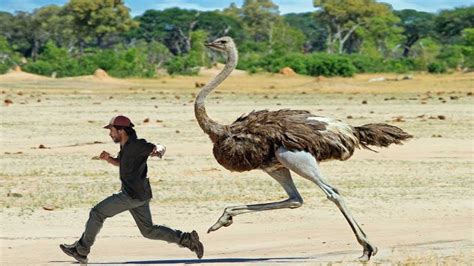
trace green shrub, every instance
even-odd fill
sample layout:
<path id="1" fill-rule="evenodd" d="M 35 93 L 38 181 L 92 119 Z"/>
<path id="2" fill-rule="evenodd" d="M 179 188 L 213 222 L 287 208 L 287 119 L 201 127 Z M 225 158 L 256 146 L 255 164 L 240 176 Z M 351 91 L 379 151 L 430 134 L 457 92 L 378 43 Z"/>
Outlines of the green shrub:
<path id="1" fill-rule="evenodd" d="M 464 46 L 463 49 L 463 54 L 465 59 L 464 62 L 463 66 L 468 67 L 466 68 L 474 69 L 474 47 Z"/>
<path id="2" fill-rule="evenodd" d="M 117 52 L 115 64 L 109 71 L 111 76 L 120 77 L 151 77 L 155 75 L 155 70 L 153 65 L 148 62 L 146 54 L 140 52 L 135 48 L 132 48 Z"/>
<path id="3" fill-rule="evenodd" d="M 329 77 L 334 76 L 339 76 L 348 77 L 353 76 L 356 71 L 356 69 L 349 59 L 338 55 L 330 55 L 326 54 L 316 53 L 308 57 L 307 66 L 307 71 L 309 75 L 316 76 L 325 76 Z"/>
<path id="4" fill-rule="evenodd" d="M 301 74 L 306 75 L 308 74 L 307 65 L 307 57 L 303 54 L 296 53 L 292 53 L 282 57 L 267 57 L 266 61 L 268 61 L 266 70 L 274 73 L 279 72 L 282 68 L 287 67 L 292 68 L 295 72 Z"/>
<path id="5" fill-rule="evenodd" d="M 239 64 L 238 67 L 253 73 L 261 71 L 266 71 L 276 73 L 285 67 L 290 67 L 297 73 L 305 75 L 320 76 L 318 75 L 329 76 L 341 76 L 348 77 L 353 75 L 356 71 L 356 69 L 349 59 L 343 56 L 337 55 L 330 55 L 321 53 L 308 55 L 297 53 L 292 53 L 284 56 L 272 55 L 264 56 L 261 54 L 254 53 L 250 54 L 245 54 Z"/>
<path id="6" fill-rule="evenodd" d="M 5 37 L 0 35 L 0 74 L 4 74 L 14 66 L 20 64 L 20 60 L 21 56 L 13 50 L 13 49 L 9 44 L 6 38 Z"/>
<path id="7" fill-rule="evenodd" d="M 55 70 L 57 68 L 50 63 L 46 61 L 41 60 L 37 60 L 37 61 L 30 63 L 29 63 L 24 66 L 24 70 L 27 72 L 33 73 L 41 75 L 50 76 Z"/>
<path id="8" fill-rule="evenodd" d="M 458 66 L 462 66 L 464 62 L 463 46 L 459 45 L 448 45 L 444 47 L 443 47 L 437 57 L 436 56 L 437 61 L 441 61 L 445 63 L 447 67 L 452 68 L 457 68 Z"/>
<path id="9" fill-rule="evenodd" d="M 39 56 L 39 60 L 27 64 L 24 69 L 29 72 L 49 76 L 55 72 L 57 77 L 62 77 L 86 75 L 92 74 L 96 69 L 101 68 L 108 72 L 111 76 L 120 77 L 152 77 L 155 73 L 154 66 L 148 62 L 147 55 L 139 52 L 134 48 L 127 49 L 107 50 L 88 50 L 86 54 L 78 57 L 74 57 L 68 54 L 66 49 L 57 47 L 52 43 L 48 43 L 45 47 L 44 51 Z"/>
<path id="10" fill-rule="evenodd" d="M 120 59 L 119 60 L 120 53 L 116 53 L 118 52 L 111 49 L 109 50 L 102 50 L 98 51 L 92 55 L 90 56 L 82 57 L 83 59 L 83 63 L 86 65 L 93 65 L 96 69 L 99 68 L 104 70 L 108 72 L 113 70 L 113 69 L 117 67 L 118 64 Z"/>
<path id="11" fill-rule="evenodd" d="M 427 69 L 429 73 L 439 74 L 441 73 L 445 73 L 446 71 L 446 65 L 444 63 L 438 62 L 433 62 L 429 64 L 428 63 Z"/>
<path id="12" fill-rule="evenodd" d="M 239 57 L 239 61 L 237 67 L 238 69 L 242 69 L 247 71 L 251 73 L 255 73 L 264 71 L 263 67 L 264 65 L 264 54 L 252 52 L 253 53 L 242 53 Z"/>
<path id="13" fill-rule="evenodd" d="M 2 63 L 0 63 L 0 74 L 3 74 L 7 72 L 12 66 L 8 64 L 9 65 Z"/>
<path id="14" fill-rule="evenodd" d="M 239 52 L 243 54 L 248 53 L 256 53 L 263 54 L 267 52 L 269 47 L 268 48 L 268 43 L 264 42 L 245 41 L 240 44 L 239 45 Z"/>
<path id="15" fill-rule="evenodd" d="M 356 73 L 372 73 L 383 72 L 385 69 L 385 65 L 382 59 L 378 57 L 372 57 L 365 55 L 357 55 L 353 54 L 355 55 L 349 55 L 348 58 L 352 63 L 356 69 Z"/>
<path id="16" fill-rule="evenodd" d="M 75 58 L 71 58 L 65 48 L 57 48 L 53 42 L 48 42 L 45 46 L 44 50 L 39 56 L 37 61 L 31 62 L 25 65 L 24 68 L 27 72 L 35 73 L 36 74 L 50 76 L 55 72 L 57 77 L 75 76 L 84 74 L 84 69 L 80 66 Z"/>
<path id="17" fill-rule="evenodd" d="M 199 66 L 197 61 L 195 57 L 187 55 L 183 55 L 185 56 L 177 56 L 175 57 L 165 65 L 167 70 L 170 75 L 174 75 L 178 74 L 185 75 L 196 75 L 199 71 Z"/>

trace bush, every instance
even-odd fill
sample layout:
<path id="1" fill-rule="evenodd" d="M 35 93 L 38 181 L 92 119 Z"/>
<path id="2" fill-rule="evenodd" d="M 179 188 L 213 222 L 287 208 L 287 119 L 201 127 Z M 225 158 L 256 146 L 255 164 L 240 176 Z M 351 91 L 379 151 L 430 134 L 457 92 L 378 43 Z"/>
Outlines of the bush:
<path id="1" fill-rule="evenodd" d="M 439 74 L 441 73 L 445 73 L 446 71 L 446 65 L 444 63 L 438 62 L 433 62 L 429 64 L 428 63 L 427 69 L 429 73 Z"/>
<path id="2" fill-rule="evenodd" d="M 384 68 L 385 64 L 381 58 L 372 57 L 365 55 L 349 55 L 348 57 L 356 69 L 356 73 L 372 73 L 383 72 L 385 67 Z"/>
<path id="3" fill-rule="evenodd" d="M 135 48 L 130 48 L 117 53 L 116 63 L 109 71 L 112 76 L 119 77 L 151 77 L 155 75 L 155 70 L 153 65 L 148 63 L 147 59 L 146 54 L 141 53 Z"/>
<path id="4" fill-rule="evenodd" d="M 298 53 L 293 53 L 283 56 L 279 56 L 275 54 L 267 56 L 261 54 L 253 53 L 243 55 L 238 67 L 252 73 L 260 71 L 267 71 L 275 73 L 279 72 L 283 67 L 290 67 L 297 73 L 305 75 L 320 76 L 341 76 L 348 77 L 353 75 L 356 71 L 356 69 L 349 59 L 343 56 L 337 55 L 331 55 L 319 53 L 317 54 L 306 55 Z"/>
<path id="5" fill-rule="evenodd" d="M 110 49 L 111 50 L 100 50 L 93 53 L 92 55 L 81 57 L 83 65 L 90 65 L 94 67 L 95 69 L 100 68 L 108 72 L 112 71 L 112 70 L 118 66 L 119 62 L 119 57 L 121 53 Z"/>
<path id="6" fill-rule="evenodd" d="M 447 67 L 452 68 L 457 68 L 458 66 L 462 66 L 464 61 L 463 46 L 459 45 L 447 45 L 441 50 L 439 55 L 436 57 L 437 61 L 441 61 L 445 63 Z"/>
<path id="7" fill-rule="evenodd" d="M 464 47 L 463 48 L 463 54 L 465 58 L 465 61 L 463 65 L 464 66 L 471 69 L 474 69 L 474 47 L 470 47 L 466 46 Z"/>
<path id="8" fill-rule="evenodd" d="M 181 74 L 182 75 L 196 75 L 199 71 L 199 66 L 196 57 L 187 55 L 183 55 L 185 56 L 177 56 L 175 57 L 165 65 L 168 72 L 171 75 Z"/>
<path id="9" fill-rule="evenodd" d="M 308 74 L 314 76 L 325 76 L 329 77 L 334 76 L 339 76 L 348 77 L 353 76 L 356 71 L 356 69 L 349 59 L 338 55 L 318 54 L 313 54 L 308 57 L 307 65 L 306 66 Z"/>
<path id="10" fill-rule="evenodd" d="M 14 66 L 18 64 L 20 64 L 20 55 L 13 50 L 6 39 L 6 38 L 0 35 L 0 74 L 4 74 Z"/>
<path id="11" fill-rule="evenodd" d="M 383 62 L 381 68 L 383 72 L 389 72 L 404 73 L 416 70 L 420 70 L 419 65 L 414 59 L 410 58 L 401 58 L 397 59 L 390 59 Z"/>
<path id="12" fill-rule="evenodd" d="M 37 61 L 25 65 L 24 70 L 27 72 L 29 72 L 41 75 L 49 76 L 54 72 L 56 68 L 50 63 L 46 61 L 41 60 L 37 60 Z"/>
<path id="13" fill-rule="evenodd" d="M 56 47 L 54 43 L 48 42 L 45 46 L 44 50 L 39 56 L 37 61 L 32 62 L 25 65 L 24 68 L 27 72 L 35 73 L 36 74 L 50 76 L 55 72 L 57 77 L 62 77 L 82 75 L 86 73 L 86 69 L 79 65 L 78 60 L 69 56 L 65 48 L 60 48 Z"/>
<path id="14" fill-rule="evenodd" d="M 267 71 L 274 72 L 274 73 L 279 72 L 282 68 L 287 67 L 292 68 L 295 72 L 301 74 L 306 75 L 308 74 L 307 63 L 307 57 L 303 54 L 296 53 L 292 53 L 282 57 L 267 57 L 268 62 L 267 67 Z"/>
<path id="15" fill-rule="evenodd" d="M 154 76 L 155 72 L 154 66 L 148 62 L 147 55 L 139 52 L 135 48 L 111 50 L 88 50 L 88 54 L 78 57 L 74 57 L 68 54 L 66 49 L 57 47 L 52 43 L 48 43 L 45 47 L 44 51 L 39 56 L 38 60 L 25 65 L 24 69 L 29 72 L 49 76 L 55 72 L 57 77 L 65 77 L 72 76 L 89 75 L 93 74 L 96 69 L 101 68 L 108 72 L 111 76 L 120 77 L 150 77 Z"/>
<path id="16" fill-rule="evenodd" d="M 263 63 L 265 58 L 263 54 L 257 53 L 251 52 L 253 53 L 244 53 L 239 56 L 239 61 L 237 67 L 238 69 L 242 69 L 247 71 L 251 73 L 255 73 L 264 71 L 263 67 L 265 64 Z"/>
<path id="17" fill-rule="evenodd" d="M 9 65 L 2 63 L 0 63 L 0 74 L 4 74 L 5 73 L 10 69 L 11 69 L 12 66 L 8 64 Z"/>

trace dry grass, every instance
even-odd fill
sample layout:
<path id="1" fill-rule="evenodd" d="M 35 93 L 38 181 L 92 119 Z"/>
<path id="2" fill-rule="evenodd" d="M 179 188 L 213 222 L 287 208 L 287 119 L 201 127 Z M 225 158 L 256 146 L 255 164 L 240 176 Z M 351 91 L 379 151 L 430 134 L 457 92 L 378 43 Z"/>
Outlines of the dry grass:
<path id="1" fill-rule="evenodd" d="M 208 77 L 171 77 L 158 80 L 130 80 L 119 86 L 87 81 L 43 81 L 33 84 L 3 83 L 3 97 L 14 100 L 12 105 L 2 107 L 2 161 L 6 170 L 1 175 L 2 184 L 0 202 L 3 207 L 40 206 L 46 198 L 59 207 L 95 202 L 107 191 L 112 191 L 111 183 L 118 185 L 114 169 L 100 161 L 90 159 L 104 148 L 110 151 L 118 150 L 101 127 L 114 113 L 128 114 L 138 125 L 138 133 L 151 141 L 164 143 L 170 147 L 164 162 L 151 162 L 151 176 L 160 176 L 151 180 L 162 188 L 185 187 L 190 184 L 187 198 L 180 195 L 156 195 L 160 200 L 185 202 L 195 197 L 191 190 L 203 191 L 197 197 L 203 201 L 215 201 L 215 194 L 225 187 L 240 188 L 219 199 L 224 202 L 230 200 L 243 201 L 261 194 L 265 200 L 284 196 L 276 183 L 259 173 L 230 174 L 217 164 L 210 153 L 210 143 L 194 121 L 192 104 L 195 80 L 204 82 Z M 467 96 L 471 89 L 472 76 L 464 75 L 453 76 L 415 76 L 415 80 L 395 82 L 379 82 L 377 93 L 373 92 L 372 83 L 367 82 L 370 76 L 359 76 L 353 79 L 333 78 L 316 82 L 310 76 L 256 75 L 245 77 L 233 77 L 215 94 L 211 94 L 208 105 L 210 115 L 222 123 L 230 123 L 242 113 L 257 109 L 299 108 L 306 109 L 318 114 L 343 119 L 354 125 L 372 122 L 387 122 L 400 126 L 417 137 L 440 141 L 459 139 L 472 144 L 473 130 L 472 110 L 473 96 Z M 379 164 L 375 155 L 373 161 L 352 160 L 345 162 L 329 162 L 323 168 L 329 176 L 334 176 L 335 184 L 349 188 L 348 196 L 361 197 L 366 190 L 384 184 L 389 192 L 399 186 L 411 186 L 413 182 L 428 188 L 434 183 L 458 188 L 457 195 L 472 195 L 464 190 L 469 183 L 470 161 L 448 160 L 426 180 L 412 169 L 434 169 L 441 160 L 396 160 L 385 165 L 394 169 L 380 178 L 369 173 L 377 172 Z M 302 186 L 302 193 L 319 194 L 313 186 L 306 183 Z M 12 188 L 23 191 L 24 197 L 5 197 Z M 442 183 L 445 175 L 451 173 L 455 167 L 455 182 Z M 445 81 L 454 83 L 442 93 L 435 85 Z M 72 194 L 79 202 L 62 201 L 66 195 Z M 353 169 L 364 163 L 364 170 L 346 172 L 342 169 Z M 375 192 L 384 194 L 385 187 Z M 396 117 L 403 117 L 402 122 L 397 122 Z M 49 149 L 38 149 L 42 144 Z M 240 85 L 246 90 L 236 90 Z M 424 97 L 427 104 L 420 104 Z M 62 189 L 52 190 L 56 185 Z M 176 178 L 182 174 L 187 178 Z M 441 96 L 448 102 L 442 103 Z M 439 120 L 441 114 L 446 120 Z M 335 93 L 327 93 L 334 88 Z M 347 91 L 341 89 L 348 86 Z"/>
<path id="2" fill-rule="evenodd" d="M 4 100 L 9 99 L 12 103 L 1 107 L 1 143 L 0 204 L 3 213 L 7 208 L 9 214 L 31 215 L 45 206 L 53 206 L 57 210 L 67 210 L 71 208 L 87 208 L 119 188 L 117 169 L 92 158 L 104 150 L 117 153 L 118 147 L 112 143 L 102 126 L 115 114 L 120 113 L 130 116 L 137 126 L 138 136 L 167 145 L 168 152 L 164 160 L 150 159 L 149 172 L 155 196 L 154 201 L 167 205 L 178 206 L 191 213 L 197 212 L 191 205 L 216 215 L 225 206 L 244 203 L 271 201 L 284 198 L 285 194 L 276 182 L 261 172 L 230 173 L 218 165 L 212 156 L 210 142 L 197 125 L 193 112 L 193 99 L 198 90 L 193 85 L 197 82 L 207 82 L 209 76 L 193 77 L 167 77 L 155 80 L 133 80 L 107 82 L 85 79 L 55 79 L 23 81 L 3 80 L 0 86 Z M 377 154 L 366 151 L 358 152 L 350 161 L 322 163 L 322 169 L 326 178 L 343 192 L 353 212 L 363 216 L 377 210 L 377 217 L 388 219 L 406 214 L 411 220 L 436 219 L 455 219 L 466 216 L 466 208 L 472 212 L 474 100 L 473 93 L 474 76 L 470 74 L 440 75 L 418 75 L 412 80 L 368 83 L 368 79 L 379 76 L 391 77 L 396 75 L 362 75 L 349 79 L 344 78 L 318 79 L 312 77 L 273 75 L 241 75 L 232 77 L 207 100 L 208 113 L 217 121 L 228 124 L 241 114 L 252 110 L 290 108 L 307 109 L 316 114 L 338 118 L 355 125 L 373 122 L 387 122 L 401 127 L 416 136 L 412 142 L 402 147 L 395 147 Z M 432 264 L 463 264 L 472 260 L 472 254 L 463 248 L 458 255 L 455 251 L 445 255 L 435 251 L 410 253 L 398 250 L 379 262 L 405 265 Z M 325 200 L 319 188 L 297 177 L 296 183 L 306 203 L 303 210 L 294 212 L 296 217 L 303 216 L 309 210 L 335 211 L 334 204 Z M 397 252 L 405 254 L 397 260 Z"/>

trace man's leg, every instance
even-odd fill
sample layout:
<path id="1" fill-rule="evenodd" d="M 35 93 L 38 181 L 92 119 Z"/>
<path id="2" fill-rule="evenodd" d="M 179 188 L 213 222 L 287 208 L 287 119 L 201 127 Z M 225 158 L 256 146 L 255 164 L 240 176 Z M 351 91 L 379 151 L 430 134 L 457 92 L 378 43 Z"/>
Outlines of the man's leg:
<path id="1" fill-rule="evenodd" d="M 204 252 L 202 243 L 199 240 L 198 234 L 194 231 L 190 233 L 179 231 L 181 230 L 175 230 L 165 226 L 161 225 L 153 225 L 151 213 L 148 201 L 146 203 L 136 208 L 130 209 L 130 213 L 131 213 L 139 229 L 143 236 L 150 239 L 167 241 L 169 243 L 175 243 L 180 246 L 189 248 L 191 251 L 195 252 L 198 258 L 202 258 Z"/>
<path id="2" fill-rule="evenodd" d="M 89 218 L 86 224 L 85 230 L 80 239 L 76 243 L 76 249 L 79 254 L 84 256 L 88 255 L 90 251 L 90 247 L 94 244 L 96 237 L 102 227 L 105 219 L 113 216 L 124 211 L 131 209 L 135 207 L 139 204 L 139 201 L 135 201 L 122 192 L 120 192 L 110 196 L 99 203 L 91 209 Z"/>

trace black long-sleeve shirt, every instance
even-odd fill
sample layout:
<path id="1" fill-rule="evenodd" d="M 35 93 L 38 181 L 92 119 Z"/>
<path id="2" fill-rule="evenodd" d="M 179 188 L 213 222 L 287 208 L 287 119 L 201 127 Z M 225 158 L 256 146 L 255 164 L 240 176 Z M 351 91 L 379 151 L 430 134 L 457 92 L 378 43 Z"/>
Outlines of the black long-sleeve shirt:
<path id="1" fill-rule="evenodd" d="M 121 147 L 118 158 L 119 159 L 120 177 L 122 184 L 122 191 L 128 194 L 130 197 L 138 199 L 142 201 L 147 200 L 152 198 L 151 186 L 147 177 L 147 161 L 148 157 L 153 150 L 155 145 L 146 141 L 147 140 L 130 137 L 128 141 Z"/>

